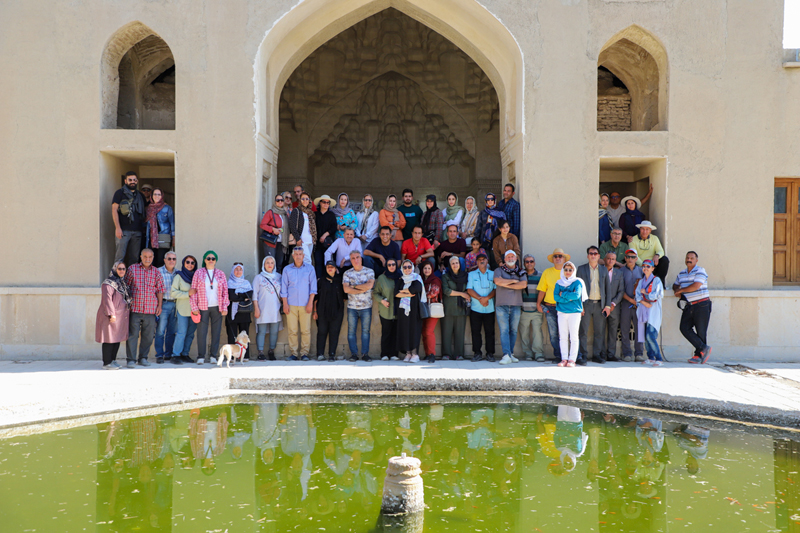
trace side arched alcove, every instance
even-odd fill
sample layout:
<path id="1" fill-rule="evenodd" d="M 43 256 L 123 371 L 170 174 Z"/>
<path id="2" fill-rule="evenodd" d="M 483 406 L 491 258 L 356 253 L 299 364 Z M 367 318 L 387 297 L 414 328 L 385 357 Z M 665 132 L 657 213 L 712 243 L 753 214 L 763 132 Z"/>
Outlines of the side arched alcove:
<path id="1" fill-rule="evenodd" d="M 175 60 L 169 45 L 152 29 L 136 20 L 120 28 L 109 40 L 103 52 L 101 63 L 101 129 L 130 129 L 175 130 Z"/>
<path id="2" fill-rule="evenodd" d="M 668 123 L 668 97 L 669 75 L 667 54 L 665 48 L 653 35 L 637 25 L 632 25 L 617 33 L 602 47 L 598 59 L 598 131 L 666 131 Z"/>

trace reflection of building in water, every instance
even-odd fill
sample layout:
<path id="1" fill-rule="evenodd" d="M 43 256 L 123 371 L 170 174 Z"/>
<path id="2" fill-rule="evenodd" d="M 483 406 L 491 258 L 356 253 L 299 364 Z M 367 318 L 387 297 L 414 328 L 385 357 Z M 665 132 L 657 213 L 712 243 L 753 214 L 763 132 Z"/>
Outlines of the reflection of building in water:
<path id="1" fill-rule="evenodd" d="M 800 481 L 800 442 L 782 439 L 774 439 L 774 468 L 776 515 L 776 528 L 783 532 L 795 533 L 800 532 L 800 489 L 798 485 Z"/>

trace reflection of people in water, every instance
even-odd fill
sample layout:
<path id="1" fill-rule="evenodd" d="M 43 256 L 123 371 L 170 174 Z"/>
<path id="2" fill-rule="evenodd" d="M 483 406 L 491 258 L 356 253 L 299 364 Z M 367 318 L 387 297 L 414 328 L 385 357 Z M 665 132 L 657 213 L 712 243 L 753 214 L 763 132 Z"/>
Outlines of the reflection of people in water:
<path id="1" fill-rule="evenodd" d="M 687 472 L 692 475 L 698 474 L 700 469 L 698 459 L 706 459 L 708 455 L 708 445 L 710 430 L 704 427 L 692 425 L 682 425 L 672 431 L 678 442 L 678 446 L 687 452 L 686 463 Z"/>
<path id="2" fill-rule="evenodd" d="M 248 404 L 238 404 L 230 407 L 229 413 L 230 419 L 227 441 L 227 445 L 231 455 L 234 460 L 238 460 L 242 458 L 244 445 L 250 440 L 251 436 L 253 421 L 253 406 Z"/>
<path id="3" fill-rule="evenodd" d="M 193 456 L 201 460 L 201 471 L 206 475 L 211 476 L 216 471 L 216 457 L 220 456 L 226 450 L 228 427 L 228 417 L 224 407 L 213 407 L 192 410 L 189 425 L 190 442 Z"/>
<path id="4" fill-rule="evenodd" d="M 288 404 L 284 406 L 280 422 L 281 437 L 280 438 L 282 452 L 291 459 L 288 471 L 288 481 L 298 479 L 302 490 L 301 501 L 306 499 L 308 490 L 308 483 L 311 476 L 311 456 L 316 443 L 316 430 L 314 423 L 311 404 Z"/>
<path id="5" fill-rule="evenodd" d="M 579 408 L 559 404 L 557 408 L 557 416 L 553 438 L 554 446 L 559 452 L 559 463 L 550 466 L 549 471 L 558 477 L 574 470 L 578 459 L 585 453 L 588 436 L 583 430 L 583 415 Z"/>

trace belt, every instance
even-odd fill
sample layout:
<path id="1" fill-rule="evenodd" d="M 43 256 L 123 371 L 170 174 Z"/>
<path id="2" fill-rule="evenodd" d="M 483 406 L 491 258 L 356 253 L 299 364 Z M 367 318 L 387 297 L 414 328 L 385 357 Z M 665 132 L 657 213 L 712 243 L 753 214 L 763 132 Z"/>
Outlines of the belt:
<path id="1" fill-rule="evenodd" d="M 173 302 L 176 300 L 174 299 L 162 299 L 162 302 Z"/>
<path id="2" fill-rule="evenodd" d="M 693 305 L 704 302 L 710 302 L 710 298 L 708 297 L 698 300 L 692 301 L 686 301 L 690 303 L 690 305 Z"/>

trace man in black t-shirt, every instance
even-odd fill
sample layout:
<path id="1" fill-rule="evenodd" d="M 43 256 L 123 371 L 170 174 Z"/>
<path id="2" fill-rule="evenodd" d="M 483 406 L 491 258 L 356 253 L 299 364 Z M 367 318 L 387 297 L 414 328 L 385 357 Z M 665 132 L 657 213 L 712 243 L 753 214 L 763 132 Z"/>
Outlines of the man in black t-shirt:
<path id="1" fill-rule="evenodd" d="M 447 239 L 439 244 L 435 251 L 435 255 L 437 264 L 442 264 L 446 266 L 450 256 L 456 256 L 462 259 L 462 268 L 464 268 L 464 263 L 463 258 L 465 258 L 467 251 L 466 241 L 458 236 L 458 227 L 453 224 L 447 227 Z"/>
<path id="2" fill-rule="evenodd" d="M 421 226 L 423 215 L 421 208 L 417 205 L 413 203 L 413 191 L 410 189 L 403 189 L 403 203 L 397 208 L 404 216 L 406 224 L 402 231 L 404 240 L 408 240 L 412 238 L 413 231 L 414 227 Z"/>
<path id="3" fill-rule="evenodd" d="M 137 191 L 138 178 L 135 172 L 127 172 L 124 186 L 115 192 L 112 201 L 112 217 L 115 227 L 115 238 L 116 246 L 114 262 L 125 260 L 126 265 L 131 265 L 137 262 L 142 248 L 142 235 L 145 228 L 145 199 L 141 192 Z"/>
<path id="4" fill-rule="evenodd" d="M 391 229 L 387 226 L 382 226 L 379 232 L 379 238 L 374 240 L 368 245 L 364 251 L 364 266 L 373 270 L 377 279 L 384 271 L 386 260 L 390 259 L 394 259 L 399 263 L 402 258 L 400 248 L 396 241 L 391 240 Z"/>

